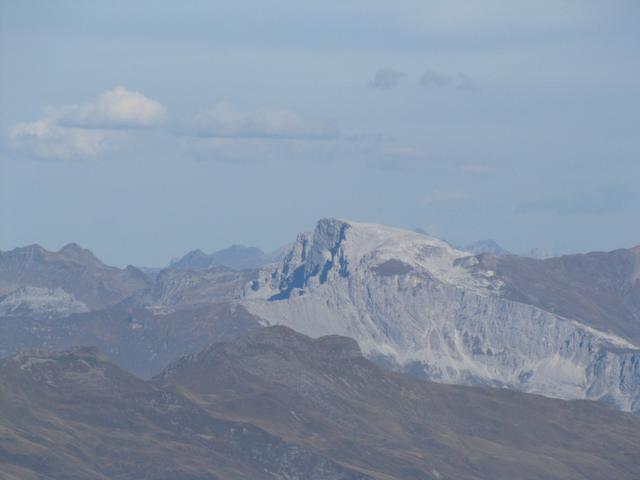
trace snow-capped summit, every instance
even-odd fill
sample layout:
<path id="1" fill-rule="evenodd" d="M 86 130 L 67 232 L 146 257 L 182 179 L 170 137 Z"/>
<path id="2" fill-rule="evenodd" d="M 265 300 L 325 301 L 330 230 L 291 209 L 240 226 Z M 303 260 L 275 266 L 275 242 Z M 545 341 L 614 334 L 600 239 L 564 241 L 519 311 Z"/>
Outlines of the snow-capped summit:
<path id="1" fill-rule="evenodd" d="M 471 253 L 456 249 L 444 241 L 416 232 L 376 224 L 360 223 L 328 218 L 319 220 L 314 231 L 300 234 L 296 242 L 279 267 L 270 273 L 264 284 L 267 288 L 261 290 L 261 295 L 274 299 L 288 298 L 291 294 L 298 295 L 304 293 L 305 289 L 316 287 L 334 279 L 345 278 L 352 274 L 366 275 L 372 272 L 379 276 L 393 277 L 399 275 L 423 278 L 428 277 L 446 284 L 453 284 L 480 291 L 497 286 L 486 276 L 472 272 L 468 267 L 476 262 Z"/>
<path id="2" fill-rule="evenodd" d="M 441 240 L 418 233 L 385 226 L 322 218 L 311 233 L 301 234 L 282 262 L 263 270 L 242 303 L 253 313 L 269 324 L 284 324 L 311 336 L 338 334 L 355 338 L 366 355 L 433 380 L 448 383 L 497 385 L 567 399 L 582 398 L 599 399 L 613 403 L 626 410 L 640 411 L 640 348 L 626 338 L 599 330 L 577 318 L 568 318 L 534 303 L 524 303 L 511 293 L 508 276 L 497 275 L 491 262 L 498 262 L 497 256 L 489 260 L 455 248 Z"/>

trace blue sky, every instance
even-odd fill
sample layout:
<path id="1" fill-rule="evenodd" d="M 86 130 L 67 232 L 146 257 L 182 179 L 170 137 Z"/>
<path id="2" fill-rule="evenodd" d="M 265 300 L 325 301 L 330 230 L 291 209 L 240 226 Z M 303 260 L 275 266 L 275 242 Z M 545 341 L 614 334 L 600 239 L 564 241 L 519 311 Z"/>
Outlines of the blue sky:
<path id="1" fill-rule="evenodd" d="M 640 244 L 640 55 L 640 2 L 630 1 L 343 1 L 303 2 L 286 1 L 182 2 L 144 1 L 74 2 L 24 1 L 0 2 L 0 251 L 35 242 L 55 250 L 71 240 L 83 244 L 109 263 L 160 265 L 194 247 L 210 251 L 235 243 L 253 244 L 268 250 L 293 240 L 297 232 L 311 228 L 318 217 L 331 216 L 423 229 L 460 244 L 491 237 L 515 253 L 535 247 L 560 253 L 625 247 Z"/>

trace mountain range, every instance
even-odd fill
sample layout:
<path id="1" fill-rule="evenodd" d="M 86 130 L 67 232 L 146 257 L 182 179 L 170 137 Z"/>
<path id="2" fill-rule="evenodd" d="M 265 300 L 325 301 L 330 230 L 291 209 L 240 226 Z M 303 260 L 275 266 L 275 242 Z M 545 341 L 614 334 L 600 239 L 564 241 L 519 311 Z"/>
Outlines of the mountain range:
<path id="1" fill-rule="evenodd" d="M 35 246 L 0 253 L 0 353 L 4 355 L 39 346 L 62 349 L 81 344 L 97 345 L 117 364 L 146 378 L 156 374 L 181 355 L 193 353 L 212 342 L 234 338 L 260 326 L 281 324 L 313 337 L 336 334 L 356 339 L 366 357 L 385 367 L 440 383 L 493 386 L 564 399 L 592 399 L 637 413 L 640 406 L 640 247 L 542 259 L 464 251 L 423 233 L 335 219 L 321 219 L 313 231 L 300 234 L 282 260 L 256 268 L 238 270 L 218 265 L 177 268 L 175 264 L 150 277 L 134 266 L 121 269 L 106 266 L 86 250 L 72 244 L 54 253 Z"/>
<path id="2" fill-rule="evenodd" d="M 73 297 L 75 301 L 82 302 L 84 308 L 94 310 L 118 303 L 136 292 L 149 287 L 152 283 L 142 271 L 132 266 L 121 269 L 105 265 L 88 250 L 72 243 L 55 252 L 48 251 L 37 244 L 0 253 L 0 295 L 6 295 L 24 287 L 37 287 L 43 296 L 55 295 L 56 291 L 62 290 Z M 37 291 L 31 289 L 31 298 Z"/>
<path id="3" fill-rule="evenodd" d="M 204 270 L 214 267 L 226 267 L 235 270 L 242 270 L 258 268 L 281 260 L 286 253 L 287 247 L 280 248 L 275 251 L 268 254 L 259 249 L 260 248 L 241 245 L 233 245 L 224 249 L 216 251 L 210 254 L 206 254 L 201 250 L 194 250 L 189 252 L 182 257 L 170 263 L 170 268 L 175 269 Z"/>
<path id="4" fill-rule="evenodd" d="M 282 255 L 270 257 L 246 246 L 211 254 L 193 253 L 161 270 L 107 267 L 88 250 L 71 243 L 55 253 L 35 245 L 0 253 L 0 446 L 0 478 L 5 479 L 311 479 L 315 480 L 362 479 L 636 479 L 640 470 L 640 371 L 640 247 L 540 259 L 510 254 L 488 241 L 464 250 L 422 232 L 329 218 L 320 220 L 312 231 L 301 233 Z"/>

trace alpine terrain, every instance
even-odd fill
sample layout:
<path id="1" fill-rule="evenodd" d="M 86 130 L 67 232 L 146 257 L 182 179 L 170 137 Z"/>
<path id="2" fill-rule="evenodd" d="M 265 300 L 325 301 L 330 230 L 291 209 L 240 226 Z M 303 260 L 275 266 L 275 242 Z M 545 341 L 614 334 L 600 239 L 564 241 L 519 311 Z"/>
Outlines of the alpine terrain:
<path id="1" fill-rule="evenodd" d="M 524 259 L 514 256 L 477 255 L 457 249 L 440 240 L 418 233 L 385 226 L 322 218 L 312 233 L 301 234 L 284 261 L 260 272 L 242 305 L 267 324 L 282 324 L 312 336 L 337 334 L 355 338 L 367 356 L 390 367 L 438 382 L 503 387 L 565 399 L 592 399 L 611 404 L 625 411 L 640 412 L 640 252 L 638 248 L 608 254 L 598 253 L 544 260 Z"/>

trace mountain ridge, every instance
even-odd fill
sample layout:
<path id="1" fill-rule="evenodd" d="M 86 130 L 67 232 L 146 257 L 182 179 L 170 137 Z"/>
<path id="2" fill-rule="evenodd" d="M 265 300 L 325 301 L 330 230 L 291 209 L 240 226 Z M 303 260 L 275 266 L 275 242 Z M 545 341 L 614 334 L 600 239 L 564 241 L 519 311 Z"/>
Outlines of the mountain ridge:
<path id="1" fill-rule="evenodd" d="M 132 266 L 122 269 L 105 265 L 90 251 L 72 243 L 66 245 L 57 251 L 50 251 L 36 244 L 18 248 L 8 251 L 0 252 L 0 295 L 7 294 L 23 287 L 33 287 L 54 289 L 61 288 L 76 300 L 82 302 L 92 309 L 101 308 L 121 301 L 136 292 L 148 287 L 150 282 L 144 273 Z"/>
<path id="2" fill-rule="evenodd" d="M 10 270 L 5 253 L 0 254 L 0 287 L 3 278 L 11 280 L 12 295 L 0 295 L 0 310 L 2 314 L 0 351 L 5 355 L 26 347 L 47 344 L 62 348 L 76 341 L 97 342 L 116 362 L 146 376 L 155 374 L 177 356 L 190 352 L 228 332 L 241 333 L 258 325 L 284 324 L 310 335 L 339 334 L 356 338 L 366 355 L 390 367 L 444 383 L 479 384 L 511 388 L 563 398 L 591 398 L 614 404 L 626 410 L 639 410 L 640 375 L 637 358 L 640 333 L 639 247 L 537 260 L 510 255 L 472 254 L 427 235 L 379 225 L 324 218 L 313 232 L 302 233 L 280 262 L 258 270 L 235 271 L 222 266 L 202 270 L 164 269 L 153 281 L 135 268 L 121 269 L 110 267 L 77 270 L 78 262 L 93 262 L 84 249 L 72 244 L 52 253 L 34 245 L 22 250 L 28 258 L 53 257 L 54 261 L 26 262 L 27 268 Z M 38 277 L 45 265 L 44 286 L 33 287 L 21 277 L 23 270 Z M 104 302 L 104 276 L 117 287 Z M 241 320 L 235 329 L 220 316 Z M 181 333 L 167 322 L 180 321 Z"/>
<path id="3" fill-rule="evenodd" d="M 199 249 L 193 250 L 176 260 L 171 262 L 168 268 L 173 269 L 184 269 L 205 270 L 214 267 L 226 267 L 235 270 L 255 269 L 280 260 L 282 255 L 282 248 L 270 253 L 266 253 L 257 247 L 235 244 L 212 253 L 208 254 Z"/>
<path id="4" fill-rule="evenodd" d="M 420 234 L 390 227 L 331 219 L 321 219 L 312 234 L 301 234 L 292 250 L 280 264 L 263 270 L 242 305 L 269 324 L 284 324 L 313 337 L 331 333 L 355 337 L 368 356 L 429 379 L 447 383 L 484 384 L 506 387 L 563 398 L 591 398 L 614 403 L 625 410 L 640 410 L 640 348 L 616 332 L 599 331 L 592 321 L 558 315 L 539 302 L 522 302 L 510 294 L 511 279 L 492 267 L 497 261 L 508 266 L 513 257 L 478 256 L 456 249 L 445 242 Z"/>

